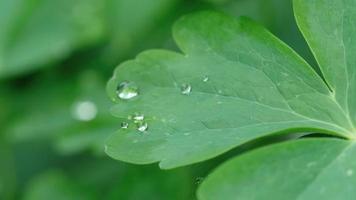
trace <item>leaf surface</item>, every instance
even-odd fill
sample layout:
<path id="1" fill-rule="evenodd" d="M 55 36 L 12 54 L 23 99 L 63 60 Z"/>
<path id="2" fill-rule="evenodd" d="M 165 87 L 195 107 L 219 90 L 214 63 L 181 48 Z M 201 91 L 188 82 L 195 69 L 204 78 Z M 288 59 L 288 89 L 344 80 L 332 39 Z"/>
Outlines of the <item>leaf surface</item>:
<path id="1" fill-rule="evenodd" d="M 354 22 L 356 18 L 356 0 L 342 0 L 338 1 L 326 0 L 295 0 L 294 5 L 295 15 L 299 26 L 314 54 L 325 77 L 333 92 L 333 97 L 340 105 L 351 122 L 355 124 L 356 116 L 356 59 L 354 55 L 356 51 L 356 27 Z"/>
<path id="2" fill-rule="evenodd" d="M 237 199 L 264 199 L 267 197 L 270 199 L 296 199 L 300 200 L 305 199 L 353 199 L 356 194 L 354 187 L 356 183 L 356 163 L 354 157 L 356 153 L 356 146 L 354 142 L 336 139 L 301 139 L 303 140 L 292 141 L 269 146 L 259 149 L 235 158 L 227 162 L 220 166 L 203 182 L 198 191 L 198 197 L 202 200 L 224 199 L 228 200 Z"/>
<path id="3" fill-rule="evenodd" d="M 235 19 L 216 12 L 201 12 L 184 17 L 176 23 L 173 34 L 178 45 L 184 53 L 178 53 L 162 50 L 153 50 L 142 53 L 136 59 L 124 63 L 117 68 L 108 84 L 109 95 L 117 104 L 111 109 L 114 115 L 121 118 L 126 118 L 137 113 L 143 113 L 150 128 L 144 133 L 139 133 L 131 119 L 129 128 L 120 130 L 108 140 L 106 151 L 112 158 L 134 163 L 145 164 L 160 161 L 161 168 L 172 168 L 205 160 L 216 156 L 248 141 L 268 135 L 315 131 L 349 138 L 353 136 L 353 127 L 347 115 L 323 81 L 302 58 L 291 49 L 262 27 L 246 18 Z M 138 97 L 127 101 L 119 99 L 116 92 L 117 87 L 124 81 L 131 81 L 138 85 L 139 91 Z M 181 85 L 191 85 L 192 91 L 187 96 L 181 93 Z"/>

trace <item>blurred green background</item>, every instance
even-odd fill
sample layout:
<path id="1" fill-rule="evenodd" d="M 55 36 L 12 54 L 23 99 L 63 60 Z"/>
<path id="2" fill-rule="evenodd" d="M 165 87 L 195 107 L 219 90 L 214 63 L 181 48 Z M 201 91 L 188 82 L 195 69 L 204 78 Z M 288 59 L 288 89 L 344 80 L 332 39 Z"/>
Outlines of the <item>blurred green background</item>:
<path id="1" fill-rule="evenodd" d="M 104 142 L 107 137 L 120 127 L 118 120 L 110 116 L 109 109 L 111 103 L 105 94 L 105 85 L 117 65 L 121 62 L 132 58 L 141 51 L 151 48 L 165 48 L 179 51 L 171 38 L 171 28 L 174 21 L 184 14 L 201 10 L 218 10 L 237 17 L 241 15 L 247 16 L 262 24 L 292 47 L 315 67 L 315 62 L 295 24 L 291 0 L 74 0 L 0 0 L 0 199 L 24 199 L 28 200 L 57 199 L 89 199 L 158 200 L 163 199 L 176 200 L 195 199 L 195 191 L 202 179 L 228 155 L 203 163 L 168 171 L 161 171 L 157 165 L 137 166 L 113 160 L 104 154 Z"/>

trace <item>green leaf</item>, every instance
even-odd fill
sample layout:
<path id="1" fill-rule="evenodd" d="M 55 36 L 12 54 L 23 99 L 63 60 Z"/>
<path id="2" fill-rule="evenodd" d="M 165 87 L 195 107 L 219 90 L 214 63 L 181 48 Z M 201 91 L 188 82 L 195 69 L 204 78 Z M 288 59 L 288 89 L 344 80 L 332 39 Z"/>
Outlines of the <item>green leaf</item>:
<path id="1" fill-rule="evenodd" d="M 356 194 L 354 187 L 356 183 L 355 175 L 356 165 L 353 158 L 356 150 L 354 141 L 346 141 L 331 139 L 314 139 L 287 143 L 264 148 L 230 161 L 219 168 L 210 176 L 202 186 L 199 192 L 200 199 L 215 199 L 224 194 L 224 199 L 233 199 L 237 196 L 243 199 L 259 199 L 267 196 L 274 199 L 353 199 Z M 318 1 L 294 0 L 295 15 L 299 26 L 313 52 L 327 82 L 333 92 L 331 98 L 339 105 L 350 124 L 354 124 L 355 120 L 355 68 L 356 60 L 353 55 L 356 51 L 354 35 L 356 31 L 353 21 L 356 17 L 356 1 L 334 1 L 328 0 Z M 250 192 L 258 188 L 258 192 Z M 355 134 L 354 127 L 352 133 Z"/>
<path id="2" fill-rule="evenodd" d="M 307 132 L 318 132 L 335 135 L 346 138 L 354 138 L 354 127 L 347 113 L 334 97 L 335 93 L 329 90 L 324 82 L 300 56 L 265 29 L 248 19 L 244 18 L 235 19 L 216 12 L 201 12 L 184 17 L 176 23 L 173 34 L 178 45 L 184 53 L 178 53 L 162 50 L 153 50 L 142 53 L 134 60 L 123 63 L 117 68 L 108 84 L 108 93 L 117 104 L 112 108 L 112 112 L 116 117 L 125 118 L 136 113 L 143 113 L 149 128 L 145 133 L 141 133 L 136 129 L 133 121 L 129 120 L 130 128 L 120 130 L 107 141 L 106 152 L 115 159 L 140 164 L 159 162 L 161 168 L 172 168 L 202 161 L 212 158 L 248 141 L 271 135 Z M 119 99 L 116 93 L 117 88 L 123 81 L 132 81 L 139 87 L 139 96 L 128 101 Z M 193 90 L 187 96 L 181 93 L 181 87 L 184 83 L 190 85 Z M 205 76 L 210 80 L 204 82 Z"/>
<path id="3" fill-rule="evenodd" d="M 354 55 L 356 51 L 356 36 L 355 38 L 356 28 L 353 21 L 356 19 L 356 0 L 350 0 L 338 1 L 324 0 L 320 1 L 314 0 L 294 0 L 295 15 L 299 26 L 313 52 L 327 82 L 333 91 L 333 97 L 340 105 L 348 117 L 349 115 L 349 120 L 355 123 L 356 117 L 356 59 Z"/>
<path id="4" fill-rule="evenodd" d="M 356 163 L 354 157 L 356 153 L 356 147 L 354 142 L 337 139 L 303 139 L 269 146 L 251 152 L 235 158 L 218 167 L 203 183 L 198 190 L 198 197 L 202 200 L 224 199 L 228 200 L 237 199 L 264 199 L 267 197 L 270 199 L 352 199 L 356 196 L 356 191 L 354 187 L 356 183 Z"/>
<path id="5" fill-rule="evenodd" d="M 2 0 L 0 3 L 0 24 L 1 28 L 0 33 L 0 78 L 22 74 L 36 69 L 58 60 L 68 57 L 74 50 L 84 46 L 92 44 L 102 39 L 104 29 L 102 13 L 103 4 L 99 1 L 95 0 L 85 1 L 86 0 L 74 1 L 66 0 L 62 1 L 50 0 Z"/>

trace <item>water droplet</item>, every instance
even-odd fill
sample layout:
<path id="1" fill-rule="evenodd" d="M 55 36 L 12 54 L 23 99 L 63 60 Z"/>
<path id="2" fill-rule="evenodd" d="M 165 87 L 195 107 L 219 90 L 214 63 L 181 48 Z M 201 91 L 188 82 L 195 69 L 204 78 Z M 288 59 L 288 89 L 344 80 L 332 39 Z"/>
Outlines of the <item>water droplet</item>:
<path id="1" fill-rule="evenodd" d="M 140 121 L 144 120 L 144 114 L 135 113 L 134 117 L 132 118 L 136 121 Z"/>
<path id="2" fill-rule="evenodd" d="M 200 184 L 203 182 L 204 178 L 205 177 L 197 177 L 195 180 L 195 184 L 199 185 Z"/>
<path id="3" fill-rule="evenodd" d="M 120 83 L 117 88 L 117 94 L 120 99 L 127 100 L 131 99 L 137 96 L 138 94 L 138 89 L 137 85 L 133 82 L 129 82 L 125 81 L 121 83 Z"/>
<path id="4" fill-rule="evenodd" d="M 189 95 L 190 94 L 192 90 L 191 85 L 187 84 L 182 84 L 181 89 L 181 93 L 184 95 Z"/>
<path id="5" fill-rule="evenodd" d="M 146 122 L 140 121 L 137 125 L 137 130 L 141 132 L 145 132 L 148 128 L 148 124 Z"/>
<path id="6" fill-rule="evenodd" d="M 209 77 L 208 76 L 204 76 L 203 78 L 203 82 L 208 82 L 209 81 Z"/>
<path id="7" fill-rule="evenodd" d="M 97 108 L 95 104 L 93 102 L 89 101 L 82 101 L 74 104 L 72 111 L 72 116 L 76 119 L 82 121 L 89 121 L 93 120 L 96 116 L 97 114 Z"/>
<path id="8" fill-rule="evenodd" d="M 352 176 L 354 172 L 353 171 L 352 169 L 348 169 L 346 172 L 347 177 L 348 176 Z"/>
<path id="9" fill-rule="evenodd" d="M 121 128 L 123 129 L 127 129 L 129 126 L 130 125 L 126 122 L 121 122 Z"/>

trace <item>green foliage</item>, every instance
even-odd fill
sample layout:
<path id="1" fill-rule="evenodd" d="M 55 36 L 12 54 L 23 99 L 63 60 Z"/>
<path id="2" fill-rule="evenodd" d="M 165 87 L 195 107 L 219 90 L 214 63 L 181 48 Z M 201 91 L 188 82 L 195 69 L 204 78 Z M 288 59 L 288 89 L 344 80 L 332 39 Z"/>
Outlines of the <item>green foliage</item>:
<path id="1" fill-rule="evenodd" d="M 241 197 L 252 198 L 249 191 L 258 187 L 259 195 L 269 195 L 276 198 L 286 190 L 291 197 L 296 194 L 302 197 L 319 190 L 320 183 L 337 176 L 350 178 L 340 179 L 340 185 L 332 185 L 333 181 L 329 181 L 327 197 L 335 197 L 329 193 L 338 190 L 346 195 L 352 195 L 353 167 L 348 165 L 352 159 L 350 151 L 342 151 L 343 145 L 352 141 L 323 138 L 300 140 L 270 146 L 240 156 L 236 155 L 263 145 L 295 138 L 307 134 L 299 130 L 320 132 L 351 139 L 344 114 L 338 111 L 345 110 L 344 95 L 338 92 L 343 90 L 342 72 L 329 71 L 331 65 L 351 66 L 352 43 L 345 37 L 346 62 L 339 56 L 334 60 L 328 60 L 331 54 L 340 55 L 341 31 L 332 32 L 334 27 L 340 28 L 341 24 L 334 20 L 333 15 L 339 19 L 342 8 L 341 2 L 317 5 L 301 3 L 294 8 L 304 15 L 297 16 L 301 29 L 311 45 L 318 61 L 321 65 L 330 88 L 339 88 L 331 93 L 322 80 L 295 53 L 260 26 L 246 19 L 236 20 L 219 13 L 211 12 L 189 15 L 178 22 L 174 29 L 175 38 L 183 53 L 160 50 L 148 51 L 120 67 L 113 83 L 108 89 L 118 105 L 114 106 L 111 112 L 120 118 L 113 118 L 109 112 L 111 104 L 105 93 L 106 81 L 115 65 L 134 56 L 144 49 L 161 48 L 179 51 L 170 35 L 172 24 L 182 15 L 200 10 L 217 10 L 237 17 L 245 15 L 260 23 L 303 56 L 312 65 L 316 65 L 313 56 L 296 25 L 292 10 L 292 1 L 278 0 L 106 0 L 73 1 L 37 0 L 2 0 L 0 7 L 0 199 L 8 200 L 21 199 L 138 199 L 157 200 L 164 199 L 183 200 L 196 199 L 195 192 L 201 181 L 206 179 L 198 191 L 199 198 L 228 199 L 238 191 Z M 336 101 L 308 100 L 301 97 L 294 103 L 313 102 L 316 110 L 325 107 L 325 113 L 320 115 L 310 107 L 302 114 L 315 112 L 313 119 L 325 120 L 329 114 L 334 117 L 326 123 L 296 121 L 302 116 L 293 116 L 284 105 L 283 95 L 312 90 L 303 81 L 317 87 L 322 99 L 330 94 L 336 94 Z M 124 102 L 118 100 L 114 91 L 122 77 L 126 81 L 134 80 L 139 86 L 139 96 L 132 101 Z M 104 143 L 112 133 L 107 151 L 119 159 L 139 163 L 161 162 L 161 168 L 172 168 L 212 159 L 192 166 L 166 171 L 161 170 L 154 165 L 146 166 L 135 166 L 117 162 L 104 154 Z M 115 132 L 122 122 L 129 122 L 127 117 L 137 111 L 143 113 L 149 129 L 145 132 L 135 133 L 136 123 L 130 122 L 128 129 Z M 283 94 L 270 97 L 269 93 L 276 94 L 268 80 L 251 68 L 244 68 L 237 61 L 236 54 L 240 54 L 239 61 L 246 61 L 246 65 L 256 66 L 256 71 L 262 71 L 291 88 L 281 90 Z M 272 177 L 275 182 L 281 182 L 297 173 L 301 176 L 292 180 L 279 190 L 272 184 L 265 186 Z M 257 120 L 266 120 L 270 123 L 280 120 L 295 120 L 284 124 L 254 126 Z M 180 94 L 182 84 L 191 84 L 192 92 L 187 96 Z M 212 169 L 233 156 L 237 156 L 219 167 L 205 179 Z M 344 20 L 348 26 L 343 33 L 351 34 L 352 22 Z M 280 78 L 277 73 L 286 72 L 291 78 Z M 269 107 L 253 104 L 260 102 L 269 101 Z M 335 8 L 325 16 L 322 9 Z M 238 95 L 250 98 L 236 101 Z M 267 191 L 282 191 L 273 196 Z M 299 171 L 286 165 L 300 166 Z M 269 59 L 261 61 L 258 53 Z M 272 106 L 280 106 L 277 110 L 270 112 Z M 295 74 L 301 75 L 302 80 L 296 80 Z M 341 108 L 332 108 L 337 101 Z M 189 86 L 185 85 L 185 92 L 189 94 Z M 172 85 L 171 76 L 175 79 L 176 85 Z M 302 187 L 307 185 L 310 189 L 303 191 Z M 251 122 L 251 127 L 240 127 Z M 276 59 L 270 60 L 270 55 L 276 55 Z M 351 121 L 353 108 L 349 107 Z M 313 21 L 318 16 L 327 17 Z M 333 74 L 338 74 L 337 79 L 333 80 Z M 302 83 L 294 88 L 294 82 Z M 352 15 L 348 14 L 345 19 L 351 19 Z M 264 111 L 274 115 L 264 115 Z M 350 72 L 350 85 L 353 76 Z M 261 180 L 261 175 L 268 178 Z"/>
<path id="2" fill-rule="evenodd" d="M 319 76 L 298 54 L 261 26 L 244 17 L 237 19 L 215 12 L 201 12 L 183 17 L 175 24 L 173 32 L 174 38 L 182 53 L 163 50 L 151 50 L 140 54 L 134 60 L 128 61 L 118 66 L 107 87 L 110 98 L 117 103 L 111 110 L 114 116 L 127 120 L 129 127 L 118 131 L 109 138 L 105 151 L 115 159 L 138 164 L 145 164 L 159 162 L 161 168 L 168 169 L 203 161 L 210 159 L 243 144 L 269 137 L 296 134 L 319 133 L 339 138 L 303 139 L 266 147 L 238 157 L 224 164 L 211 174 L 203 184 L 198 193 L 200 199 L 234 199 L 238 196 L 242 199 L 260 199 L 267 196 L 273 199 L 339 199 L 351 199 L 356 195 L 354 174 L 356 166 L 353 161 L 355 132 L 355 84 L 354 68 L 356 61 L 353 55 L 356 51 L 354 35 L 356 31 L 354 25 L 356 1 L 308 0 L 294 0 L 295 14 L 299 27 L 312 50 L 324 77 Z M 120 99 L 117 94 L 117 88 L 127 81 L 137 84 L 139 95 L 129 100 Z M 144 131 L 137 129 L 138 120 L 132 119 L 138 113 L 144 115 L 144 123 L 148 123 L 148 129 Z"/>
<path id="3" fill-rule="evenodd" d="M 104 29 L 101 16 L 102 12 L 102 3 L 96 0 L 84 1 L 82 0 L 76 1 L 72 4 L 69 0 L 60 1 L 50 0 L 5 0 L 0 2 L 0 26 L 2 27 L 0 31 L 0 78 L 22 74 L 59 59 L 67 58 L 74 49 L 94 43 L 102 37 Z"/>
<path id="4" fill-rule="evenodd" d="M 273 145 L 259 149 L 235 158 L 225 163 L 212 173 L 201 186 L 198 193 L 199 199 L 236 199 L 237 196 L 242 199 L 264 199 L 266 196 L 271 199 L 352 199 L 355 195 L 354 187 L 356 180 L 354 176 L 356 164 L 353 159 L 356 152 L 354 142 L 350 141 L 335 139 L 302 139 Z"/>

